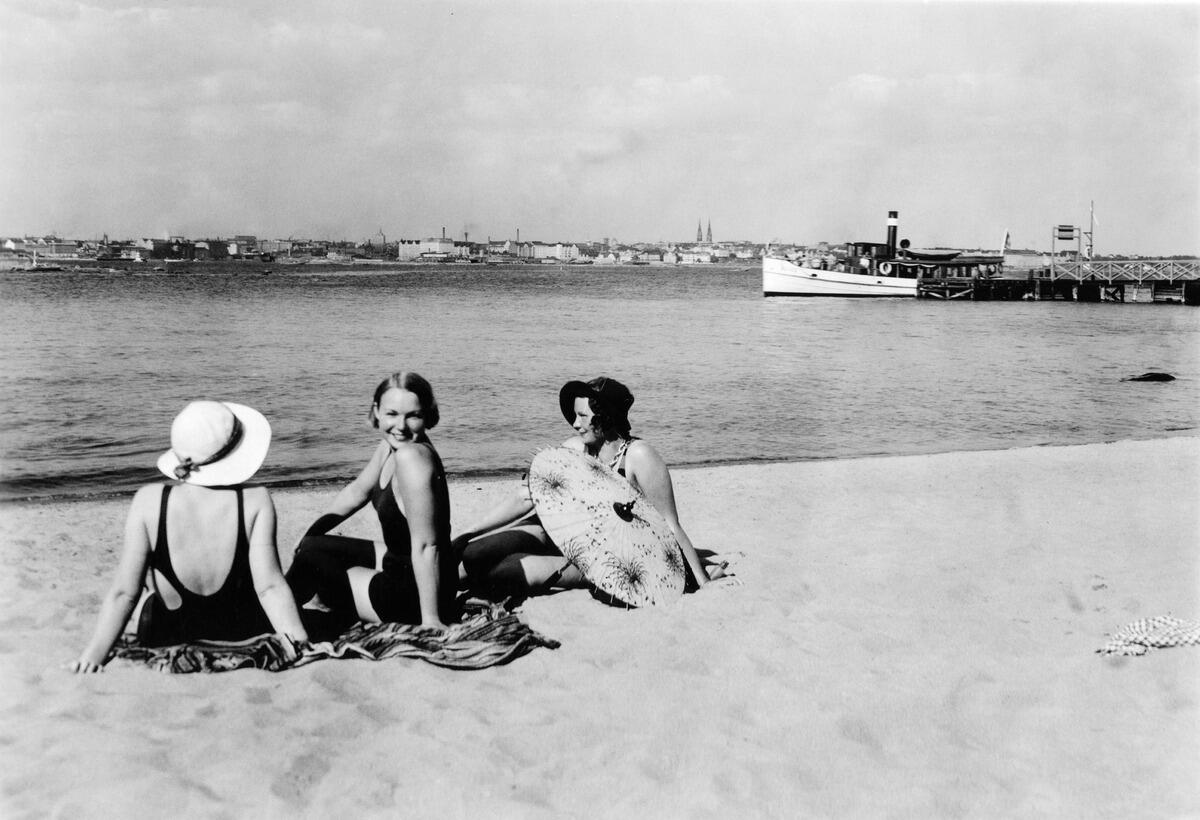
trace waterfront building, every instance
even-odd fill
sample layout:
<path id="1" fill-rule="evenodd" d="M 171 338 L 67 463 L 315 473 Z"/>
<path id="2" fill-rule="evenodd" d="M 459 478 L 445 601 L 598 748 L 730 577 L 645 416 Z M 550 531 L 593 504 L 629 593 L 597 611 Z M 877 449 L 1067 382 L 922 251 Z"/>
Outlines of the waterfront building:
<path id="1" fill-rule="evenodd" d="M 487 251 L 489 255 L 518 257 L 519 255 L 518 243 L 513 240 L 488 240 Z"/>
<path id="2" fill-rule="evenodd" d="M 537 260 L 556 259 L 564 261 L 574 260 L 580 258 L 579 249 L 575 244 L 531 242 L 527 244 L 527 253 L 521 254 L 524 258 Z"/>
<path id="3" fill-rule="evenodd" d="M 422 252 L 421 248 L 422 244 L 421 240 L 412 239 L 414 240 L 399 239 L 396 244 L 397 256 L 397 260 L 402 262 L 415 260 L 419 258 Z"/>
<path id="4" fill-rule="evenodd" d="M 64 240 L 52 235 L 38 237 L 9 238 L 3 242 L 4 249 L 19 253 L 31 254 L 36 253 L 39 257 L 50 258 L 69 258 L 79 256 L 79 243 L 72 240 Z"/>

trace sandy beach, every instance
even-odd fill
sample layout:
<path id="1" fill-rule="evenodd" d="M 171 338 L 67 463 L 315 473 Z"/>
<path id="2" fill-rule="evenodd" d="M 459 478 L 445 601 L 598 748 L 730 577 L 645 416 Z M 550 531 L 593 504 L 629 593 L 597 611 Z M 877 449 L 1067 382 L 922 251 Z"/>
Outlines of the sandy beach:
<path id="1" fill-rule="evenodd" d="M 213 817 L 364 816 L 550 818 L 573 817 L 1185 817 L 1200 813 L 1200 646 L 1160 649 L 1138 658 L 1096 655 L 1109 634 L 1135 619 L 1161 615 L 1200 620 L 1200 438 L 1067 447 L 675 470 L 680 516 L 699 549 L 746 553 L 736 565 L 740 582 L 687 596 L 670 608 L 627 611 L 606 607 L 581 590 L 530 600 L 519 610 L 525 621 L 562 644 L 484 671 L 451 671 L 417 661 L 322 661 L 292 671 L 169 676 L 117 660 L 101 676 L 73 676 L 63 669 L 87 640 L 118 551 L 127 500 L 0 506 L 0 714 L 0 817 Z M 285 564 L 297 539 L 334 493 L 326 489 L 275 492 Z M 469 521 L 513 482 L 453 480 L 454 521 Z M 341 530 L 374 537 L 372 518 L 361 514 Z"/>

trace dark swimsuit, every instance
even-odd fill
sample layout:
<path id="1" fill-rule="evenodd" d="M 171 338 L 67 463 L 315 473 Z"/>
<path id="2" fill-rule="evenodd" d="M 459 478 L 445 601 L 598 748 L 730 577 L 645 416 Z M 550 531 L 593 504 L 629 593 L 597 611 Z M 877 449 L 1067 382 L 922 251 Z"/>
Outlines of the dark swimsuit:
<path id="1" fill-rule="evenodd" d="M 165 485 L 162 493 L 156 539 L 150 557 L 150 567 L 160 573 L 178 593 L 182 603 L 175 609 L 168 608 L 158 594 L 152 594 L 144 604 L 137 631 L 138 641 L 147 646 L 163 646 L 202 640 L 238 641 L 274 631 L 262 607 L 254 587 L 249 560 L 249 541 L 245 530 L 242 488 L 237 488 L 238 528 L 234 556 L 227 576 L 221 588 L 209 595 L 200 595 L 190 590 L 179 580 L 171 561 L 167 533 L 167 508 L 171 485 Z"/>
<path id="2" fill-rule="evenodd" d="M 350 621 L 357 620 L 353 595 L 346 571 L 355 566 L 375 568 L 375 544 L 371 540 L 332 535 L 308 535 L 301 540 L 286 577 L 298 604 L 302 606 L 318 594 L 323 604 Z M 412 564 L 411 536 L 406 517 L 400 509 L 390 484 L 381 488 L 376 481 L 368 497 L 378 516 L 387 549 L 382 559 L 382 569 L 371 578 L 368 588 L 369 601 L 381 621 L 420 624 L 422 620 L 418 587 Z M 439 551 L 439 612 L 445 624 L 455 621 L 457 566 L 451 550 L 442 547 Z M 447 521 L 438 523 L 448 532 L 450 525 Z M 301 610 L 302 618 L 310 611 Z"/>
<path id="3" fill-rule="evenodd" d="M 382 560 L 382 570 L 371 579 L 367 590 L 373 607 L 382 620 L 419 624 L 421 620 L 419 592 L 412 562 L 411 536 L 406 518 L 400 509 L 391 486 L 381 487 L 376 483 L 368 497 L 378 516 L 387 549 Z M 438 608 L 443 617 L 449 615 L 453 607 L 457 582 L 457 569 L 450 549 L 439 549 L 439 597 Z M 374 554 L 372 545 L 372 565 Z"/>

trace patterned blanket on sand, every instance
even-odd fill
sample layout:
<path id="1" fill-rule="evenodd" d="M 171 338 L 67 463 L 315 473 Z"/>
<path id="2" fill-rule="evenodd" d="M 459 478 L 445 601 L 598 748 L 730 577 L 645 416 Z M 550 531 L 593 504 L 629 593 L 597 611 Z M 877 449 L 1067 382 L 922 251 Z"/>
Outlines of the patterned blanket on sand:
<path id="1" fill-rule="evenodd" d="M 205 641 L 162 647 L 144 647 L 127 637 L 120 640 L 114 650 L 114 657 L 145 664 L 164 673 L 220 672 L 251 668 L 276 672 L 299 667 L 321 659 L 354 659 L 380 660 L 396 657 L 412 657 L 451 669 L 480 669 L 507 663 L 539 647 L 557 648 L 559 643 L 536 632 L 501 604 L 469 606 L 467 618 L 441 633 L 418 626 L 392 623 L 374 624 L 358 623 L 330 642 L 298 643 L 283 635 L 264 635 L 238 642 Z"/>

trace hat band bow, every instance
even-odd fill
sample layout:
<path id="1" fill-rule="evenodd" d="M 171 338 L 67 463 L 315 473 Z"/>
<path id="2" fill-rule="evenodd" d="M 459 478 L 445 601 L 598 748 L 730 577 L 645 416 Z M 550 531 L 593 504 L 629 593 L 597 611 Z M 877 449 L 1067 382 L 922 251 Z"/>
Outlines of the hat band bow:
<path id="1" fill-rule="evenodd" d="M 244 428 L 239 418 L 235 415 L 233 419 L 233 424 L 229 439 L 222 448 L 206 459 L 198 462 L 189 457 L 179 459 L 179 463 L 174 469 L 174 473 L 177 479 L 186 480 L 191 473 L 203 466 L 218 462 L 226 457 L 237 448 L 243 438 Z"/>

